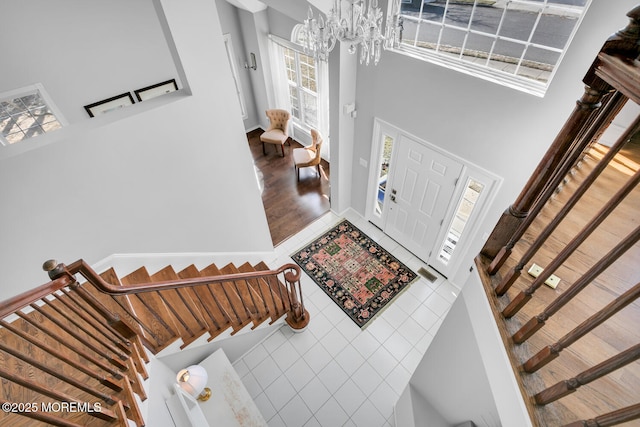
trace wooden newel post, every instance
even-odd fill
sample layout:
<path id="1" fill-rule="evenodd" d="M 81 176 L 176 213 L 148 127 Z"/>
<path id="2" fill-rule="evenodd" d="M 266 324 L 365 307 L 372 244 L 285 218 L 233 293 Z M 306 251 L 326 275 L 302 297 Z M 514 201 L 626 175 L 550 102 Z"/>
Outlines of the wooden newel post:
<path id="1" fill-rule="evenodd" d="M 305 309 L 302 296 L 300 281 L 300 270 L 289 270 L 284 273 L 284 278 L 287 284 L 291 306 L 290 311 L 285 319 L 288 325 L 296 332 L 304 331 L 310 320 L 309 312 Z"/>
<path id="2" fill-rule="evenodd" d="M 566 154 L 572 147 L 574 141 L 586 127 L 593 112 L 601 106 L 600 100 L 608 91 L 595 90 L 587 86 L 583 95 L 576 103 L 576 107 L 571 115 L 540 162 L 516 200 L 504 213 L 493 230 L 481 252 L 487 257 L 494 258 L 502 248 L 506 246 L 510 239 L 527 216 L 530 210 L 545 189 L 547 184 L 551 180 Z"/>
<path id="3" fill-rule="evenodd" d="M 131 345 L 131 340 L 136 334 L 131 327 L 122 321 L 118 315 L 112 312 L 88 293 L 77 283 L 71 286 L 82 299 L 102 316 L 112 328 L 120 334 L 124 339 L 123 343 L 129 348 Z M 74 273 L 70 271 L 65 264 L 59 263 L 55 260 L 51 259 L 46 261 L 42 266 L 43 270 L 47 272 L 50 278 L 54 280 L 64 275 L 73 277 Z"/>
<path id="4" fill-rule="evenodd" d="M 602 97 L 613 89 L 608 83 L 595 74 L 601 59 L 597 58 L 583 79 L 586 86 L 583 96 L 577 101 L 577 105 L 572 114 L 561 130 L 516 200 L 503 214 L 484 246 L 481 253 L 486 256 L 493 259 L 507 244 L 544 190 L 546 184 L 552 177 L 562 160 L 565 153 L 570 150 L 573 142 L 585 129 L 588 125 L 593 111 L 599 108 Z M 611 36 L 603 45 L 601 52 L 618 55 L 631 60 L 637 59 L 640 54 L 640 6 L 637 6 L 626 15 L 631 19 L 628 25 Z"/>

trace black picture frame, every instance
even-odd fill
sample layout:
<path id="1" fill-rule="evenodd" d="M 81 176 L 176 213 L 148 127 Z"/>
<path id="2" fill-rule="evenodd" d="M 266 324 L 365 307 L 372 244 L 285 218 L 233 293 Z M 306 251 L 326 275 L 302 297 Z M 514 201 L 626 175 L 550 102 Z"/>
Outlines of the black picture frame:
<path id="1" fill-rule="evenodd" d="M 135 90 L 134 93 L 139 103 L 140 102 L 178 90 L 177 82 L 174 78 L 169 80 L 139 89 Z"/>
<path id="2" fill-rule="evenodd" d="M 95 117 L 109 112 L 118 109 L 134 104 L 134 99 L 130 92 L 128 92 L 100 101 L 84 106 L 85 111 L 86 110 L 90 117 Z"/>

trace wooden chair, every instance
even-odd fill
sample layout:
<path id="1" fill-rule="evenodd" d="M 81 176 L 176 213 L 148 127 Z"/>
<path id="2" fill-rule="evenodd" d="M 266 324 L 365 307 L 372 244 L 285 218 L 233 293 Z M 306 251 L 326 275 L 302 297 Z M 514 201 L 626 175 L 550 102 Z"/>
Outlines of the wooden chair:
<path id="1" fill-rule="evenodd" d="M 300 168 L 305 167 L 311 167 L 316 166 L 319 178 L 321 178 L 320 170 L 322 138 L 319 132 L 315 129 L 311 129 L 312 143 L 309 147 L 295 148 L 293 151 L 294 168 L 297 172 L 297 179 L 300 180 Z"/>
<path id="2" fill-rule="evenodd" d="M 280 109 L 272 109 L 266 110 L 266 114 L 270 121 L 269 128 L 264 133 L 259 136 L 263 147 L 263 154 L 266 154 L 265 147 L 265 143 L 280 145 L 282 150 L 282 156 L 285 157 L 284 149 L 284 145 L 288 140 L 288 131 L 291 115 L 288 111 Z"/>

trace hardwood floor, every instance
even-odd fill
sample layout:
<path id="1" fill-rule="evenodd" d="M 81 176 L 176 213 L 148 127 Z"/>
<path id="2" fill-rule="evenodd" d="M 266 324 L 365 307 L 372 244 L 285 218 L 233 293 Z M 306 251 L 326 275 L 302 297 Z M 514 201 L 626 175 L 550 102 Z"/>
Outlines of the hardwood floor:
<path id="1" fill-rule="evenodd" d="M 279 147 L 267 144 L 265 155 L 259 137 L 263 130 L 259 129 L 247 133 L 247 138 L 258 174 L 263 184 L 262 198 L 273 243 L 276 246 L 330 210 L 330 186 L 329 182 L 330 172 L 329 163 L 323 160 L 320 168 L 321 174 L 319 179 L 316 168 L 304 168 L 300 170 L 300 181 L 297 180 L 292 157 L 292 150 L 303 145 L 291 139 L 291 146 L 285 145 L 285 154 L 283 158 Z"/>

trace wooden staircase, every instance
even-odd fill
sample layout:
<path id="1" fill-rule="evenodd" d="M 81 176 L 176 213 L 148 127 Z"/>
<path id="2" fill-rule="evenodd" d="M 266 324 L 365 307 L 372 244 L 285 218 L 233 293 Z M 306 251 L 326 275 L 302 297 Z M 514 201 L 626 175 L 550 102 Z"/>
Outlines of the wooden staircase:
<path id="1" fill-rule="evenodd" d="M 514 203 L 505 211 L 476 260 L 476 265 L 532 423 L 536 426 L 592 427 L 640 425 L 639 381 L 640 377 L 640 333 L 638 328 L 640 292 L 638 261 L 640 257 L 640 226 L 637 219 L 640 206 L 640 164 L 631 160 L 640 158 L 640 115 L 617 130 L 609 148 L 597 143 L 628 102 L 640 105 L 640 5 L 628 13 L 629 25 L 608 39 L 584 78 L 585 90 L 572 113 Z M 575 169 L 582 162 L 585 168 Z"/>
<path id="2" fill-rule="evenodd" d="M 0 376 L 2 388 L 0 395 L 0 426 L 145 426 L 139 403 L 147 399 L 143 383 L 149 376 L 145 366 L 149 362 L 148 353 L 156 354 L 177 341 L 182 349 L 204 335 L 210 341 L 229 329 L 231 336 L 246 327 L 255 328 L 264 322 L 273 323 L 283 317 L 293 329 L 303 329 L 309 321 L 300 293 L 299 268 L 291 263 L 272 271 L 265 263 L 217 266 L 213 264 L 201 269 L 191 265 L 177 272 L 170 265 L 150 275 L 144 266 L 121 278 L 111 268 L 98 275 L 81 260 L 67 266 L 53 262 L 44 263 L 52 281 L 0 304 Z M 81 284 L 74 277 L 81 274 L 87 281 Z"/>

